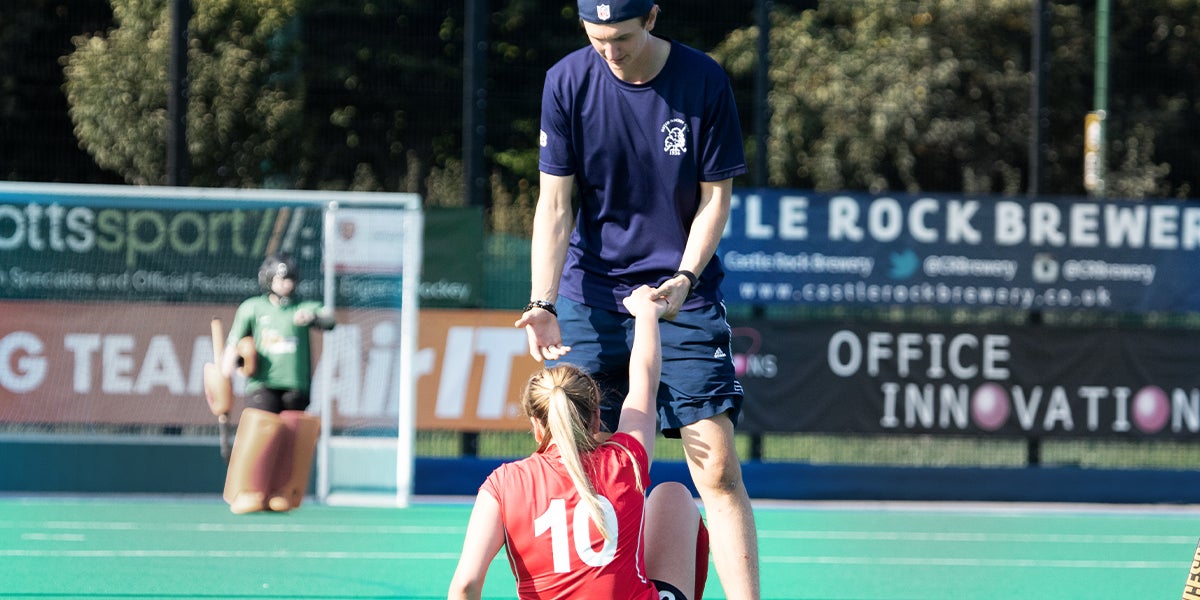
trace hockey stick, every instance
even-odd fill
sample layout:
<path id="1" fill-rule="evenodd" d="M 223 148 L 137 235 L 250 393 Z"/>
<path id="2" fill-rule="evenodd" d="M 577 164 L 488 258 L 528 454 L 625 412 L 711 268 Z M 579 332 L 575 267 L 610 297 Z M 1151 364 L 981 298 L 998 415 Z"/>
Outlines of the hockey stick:
<path id="1" fill-rule="evenodd" d="M 206 397 L 210 410 L 218 418 L 220 453 L 223 459 L 228 463 L 232 449 L 232 444 L 230 440 L 230 431 L 229 414 L 233 401 L 232 383 L 229 377 L 224 376 L 221 371 L 221 357 L 224 347 L 224 333 L 221 319 L 213 317 L 211 324 L 211 330 L 214 358 L 213 362 L 204 364 L 204 384 Z"/>

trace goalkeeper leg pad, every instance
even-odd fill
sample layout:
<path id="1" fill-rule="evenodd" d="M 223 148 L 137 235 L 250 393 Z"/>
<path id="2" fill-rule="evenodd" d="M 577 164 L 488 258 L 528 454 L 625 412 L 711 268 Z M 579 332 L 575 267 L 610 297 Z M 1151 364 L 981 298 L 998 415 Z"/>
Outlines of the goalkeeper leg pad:
<path id="1" fill-rule="evenodd" d="M 284 423 L 280 416 L 270 412 L 252 408 L 246 408 L 242 411 L 230 459 L 223 497 L 230 505 L 231 512 L 238 514 L 260 511 L 267 508 L 267 495 L 270 489 L 273 474 L 276 470 L 281 443 L 285 435 Z"/>
<path id="2" fill-rule="evenodd" d="M 321 422 L 319 417 L 307 414 L 303 411 L 287 410 L 280 414 L 286 432 L 285 441 L 281 444 L 279 463 L 272 480 L 269 508 L 276 511 L 287 511 L 300 506 L 307 489 L 315 451 L 319 436 Z"/>

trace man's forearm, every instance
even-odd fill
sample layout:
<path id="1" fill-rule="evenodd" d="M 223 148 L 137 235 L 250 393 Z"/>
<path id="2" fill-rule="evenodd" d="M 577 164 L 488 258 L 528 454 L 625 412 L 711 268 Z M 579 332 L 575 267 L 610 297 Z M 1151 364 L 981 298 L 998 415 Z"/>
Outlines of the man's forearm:
<path id="1" fill-rule="evenodd" d="M 543 300 L 555 302 L 557 298 L 559 283 L 565 259 L 569 233 L 559 220 L 550 215 L 537 214 L 535 220 L 531 250 L 531 285 L 530 300 Z"/>
<path id="2" fill-rule="evenodd" d="M 729 217 L 732 185 L 731 179 L 719 182 L 702 183 L 700 205 L 691 226 L 679 269 L 689 271 L 699 276 L 715 253 Z"/>
<path id="3" fill-rule="evenodd" d="M 570 198 L 573 182 L 573 178 L 554 176 L 543 173 L 540 179 L 541 188 L 534 216 L 531 250 L 531 287 L 530 300 L 556 301 L 559 283 L 566 257 L 573 221 Z"/>

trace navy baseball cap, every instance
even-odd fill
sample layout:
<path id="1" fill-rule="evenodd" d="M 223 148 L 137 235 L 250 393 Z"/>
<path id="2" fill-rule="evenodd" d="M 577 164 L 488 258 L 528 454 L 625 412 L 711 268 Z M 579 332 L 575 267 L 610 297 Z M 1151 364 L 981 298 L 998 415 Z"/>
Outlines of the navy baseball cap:
<path id="1" fill-rule="evenodd" d="M 614 23 L 644 16 L 649 13 L 654 4 L 654 0 L 578 0 L 578 9 L 580 18 L 588 22 L 600 24 Z"/>

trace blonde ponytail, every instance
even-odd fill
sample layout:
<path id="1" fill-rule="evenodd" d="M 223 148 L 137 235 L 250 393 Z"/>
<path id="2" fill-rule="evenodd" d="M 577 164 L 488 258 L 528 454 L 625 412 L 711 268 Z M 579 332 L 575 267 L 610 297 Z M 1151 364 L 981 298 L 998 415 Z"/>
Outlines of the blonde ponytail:
<path id="1" fill-rule="evenodd" d="M 599 392 L 593 380 L 576 366 L 561 365 L 537 372 L 530 380 L 523 400 L 526 413 L 542 423 L 547 433 L 538 451 L 544 450 L 552 439 L 557 444 L 564 465 L 582 502 L 587 506 L 592 520 L 606 542 L 610 542 L 612 534 L 606 525 L 602 506 L 584 464 L 584 456 L 595 450 L 598 445 L 593 435 L 593 422 L 599 406 Z"/>

